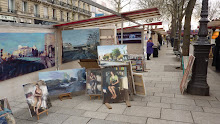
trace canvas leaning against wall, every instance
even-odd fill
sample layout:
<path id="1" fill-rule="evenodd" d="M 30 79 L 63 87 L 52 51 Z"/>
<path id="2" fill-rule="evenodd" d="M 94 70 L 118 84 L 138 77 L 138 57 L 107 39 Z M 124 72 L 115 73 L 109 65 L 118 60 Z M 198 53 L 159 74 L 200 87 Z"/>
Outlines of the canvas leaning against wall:
<path id="1" fill-rule="evenodd" d="M 50 108 L 52 105 L 50 101 L 50 99 L 48 95 L 49 95 L 47 88 L 47 87 L 44 81 L 39 81 L 37 82 L 23 85 L 25 95 L 29 109 L 31 115 L 33 118 L 33 116 L 38 114 Z"/>
<path id="2" fill-rule="evenodd" d="M 71 30 L 66 30 L 62 31 L 63 48 L 62 61 L 64 63 L 76 60 L 83 59 L 98 59 L 97 51 L 97 47 L 99 44 L 100 37 L 100 33 L 99 29 L 95 28 L 93 29 L 89 29 Z"/>
<path id="3" fill-rule="evenodd" d="M 101 73 L 101 69 L 87 69 L 87 78 L 86 89 L 86 93 L 90 95 L 101 95 L 102 93 L 102 80 Z"/>
<path id="4" fill-rule="evenodd" d="M 128 83 L 127 72 L 127 68 L 125 67 L 107 67 L 109 68 L 104 68 L 102 71 L 103 86 L 103 90 L 104 98 L 103 103 L 114 103 L 123 102 L 126 98 L 125 94 L 125 90 L 128 90 Z"/>
<path id="5" fill-rule="evenodd" d="M 52 96 L 59 95 L 65 93 L 70 93 L 75 92 L 82 91 L 86 89 L 86 73 L 84 68 L 80 68 L 78 69 L 74 69 L 62 70 L 56 71 L 44 72 L 40 72 L 39 75 L 39 80 L 44 80 L 48 88 L 49 94 Z"/>
<path id="6" fill-rule="evenodd" d="M 44 69 L 52 67 L 55 65 L 55 45 L 54 34 L 44 33 L 0 33 L 0 51 L 1 49 L 0 58 L 0 81 L 19 76 L 25 74 Z"/>
<path id="7" fill-rule="evenodd" d="M 127 49 L 127 45 L 108 45 L 106 46 L 98 46 L 98 55 L 100 63 L 101 66 L 105 66 L 120 65 L 124 65 L 128 59 Z"/>

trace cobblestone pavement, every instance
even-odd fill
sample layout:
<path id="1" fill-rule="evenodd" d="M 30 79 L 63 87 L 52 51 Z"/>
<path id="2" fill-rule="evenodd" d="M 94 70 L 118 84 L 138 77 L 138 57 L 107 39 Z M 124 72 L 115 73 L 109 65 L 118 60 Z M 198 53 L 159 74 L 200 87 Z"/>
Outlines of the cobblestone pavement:
<path id="1" fill-rule="evenodd" d="M 167 48 L 164 45 L 159 52 L 159 58 L 153 58 L 149 61 L 146 62 L 148 72 L 143 73 L 147 92 L 147 96 L 135 96 L 134 101 L 130 101 L 132 106 L 128 108 L 124 103 L 115 104 L 111 104 L 113 109 L 109 110 L 103 105 L 101 100 L 90 100 L 88 96 L 84 95 L 79 96 L 75 96 L 71 99 L 62 101 L 58 100 L 52 100 L 53 107 L 49 109 L 49 115 L 44 114 L 40 115 L 40 120 L 37 120 L 36 117 L 30 117 L 27 104 L 23 94 L 15 94 L 14 99 L 8 99 L 15 117 L 18 124 L 87 124 L 126 124 L 130 123 L 147 124 L 189 124 L 193 123 L 200 124 L 220 124 L 220 77 L 216 73 L 209 69 L 208 72 L 208 81 L 210 88 L 210 96 L 203 96 L 181 95 L 180 92 L 179 87 L 182 77 L 182 71 L 176 69 L 174 68 L 180 65 L 172 51 L 172 48 Z M 19 95 L 19 97 L 15 96 Z"/>

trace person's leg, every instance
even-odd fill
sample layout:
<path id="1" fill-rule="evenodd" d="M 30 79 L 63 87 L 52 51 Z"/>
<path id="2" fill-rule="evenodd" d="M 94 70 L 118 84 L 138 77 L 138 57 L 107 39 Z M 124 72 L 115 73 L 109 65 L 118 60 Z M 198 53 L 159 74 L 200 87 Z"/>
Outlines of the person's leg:
<path id="1" fill-rule="evenodd" d="M 40 112 L 38 110 L 40 109 L 42 102 L 41 97 L 39 97 L 38 101 L 39 99 L 39 103 L 37 107 L 36 113 L 38 114 Z"/>
<path id="2" fill-rule="evenodd" d="M 112 90 L 110 85 L 109 87 L 108 85 L 108 88 L 110 92 L 112 95 L 111 99 L 112 97 L 113 99 L 113 95 L 114 95 Z"/>
<path id="3" fill-rule="evenodd" d="M 115 87 L 113 86 L 111 87 L 114 95 L 113 98 L 114 99 L 118 96 L 116 94 Z"/>
<path id="4" fill-rule="evenodd" d="M 150 60 L 150 58 L 149 58 L 151 54 L 147 53 L 147 60 Z"/>
<path id="5" fill-rule="evenodd" d="M 33 107 L 35 113 L 36 110 L 37 103 L 38 101 L 36 97 L 35 96 L 34 98 L 34 102 Z"/>

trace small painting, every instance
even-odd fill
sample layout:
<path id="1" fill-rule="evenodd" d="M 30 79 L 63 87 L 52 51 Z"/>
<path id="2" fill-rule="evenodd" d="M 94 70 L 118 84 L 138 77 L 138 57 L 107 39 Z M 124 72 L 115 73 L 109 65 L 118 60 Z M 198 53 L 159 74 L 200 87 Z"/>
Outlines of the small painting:
<path id="1" fill-rule="evenodd" d="M 74 69 L 62 70 L 56 71 L 44 72 L 40 72 L 39 75 L 39 79 L 45 81 L 46 85 L 47 85 L 48 89 L 50 95 L 53 96 L 59 95 L 65 93 L 69 93 L 81 91 L 85 91 L 86 87 L 86 72 L 84 68 L 80 68 L 78 69 Z"/>
<path id="2" fill-rule="evenodd" d="M 5 124 L 9 123 L 12 124 L 10 123 L 14 124 L 15 123 L 15 119 L 12 114 L 12 110 L 11 109 L 8 101 L 7 98 L 3 98 L 5 99 L 1 99 L 0 102 L 0 124 Z"/>
<path id="3" fill-rule="evenodd" d="M 41 81 L 36 81 L 38 82 L 23 85 L 25 95 L 29 109 L 30 113 L 32 117 L 35 115 L 37 115 L 42 112 L 50 108 L 52 105 L 50 101 L 50 99 L 48 95 L 49 95 L 47 88 L 47 87 L 44 81 L 40 80 Z"/>
<path id="4" fill-rule="evenodd" d="M 104 97 L 103 103 L 117 103 L 125 101 L 125 90 L 128 90 L 128 83 L 127 72 L 127 68 L 125 67 L 107 67 L 102 70 L 103 87 L 103 91 Z"/>
<path id="5" fill-rule="evenodd" d="M 109 45 L 105 46 L 98 46 L 98 55 L 101 67 L 102 66 L 107 66 L 124 65 L 126 61 L 127 63 L 128 58 L 127 49 L 127 45 Z"/>
<path id="6" fill-rule="evenodd" d="M 0 124 L 8 124 L 5 116 L 1 116 L 0 114 Z"/>
<path id="7" fill-rule="evenodd" d="M 0 33 L 0 51 L 1 49 L 0 56 L 0 81 L 5 80 L 36 71 L 48 68 L 55 66 L 55 41 L 54 34 L 50 33 Z"/>
<path id="8" fill-rule="evenodd" d="M 87 69 L 87 77 L 86 90 L 87 88 L 86 92 L 87 94 L 92 95 L 101 95 L 102 93 L 102 80 L 101 73 L 101 69 Z"/>
<path id="9" fill-rule="evenodd" d="M 70 30 L 66 30 L 62 31 L 63 48 L 62 61 L 63 63 L 70 62 L 75 60 L 84 59 L 98 59 L 97 51 L 97 47 L 99 44 L 100 37 L 100 33 L 98 28 L 93 28 L 95 29 L 88 29 Z"/>

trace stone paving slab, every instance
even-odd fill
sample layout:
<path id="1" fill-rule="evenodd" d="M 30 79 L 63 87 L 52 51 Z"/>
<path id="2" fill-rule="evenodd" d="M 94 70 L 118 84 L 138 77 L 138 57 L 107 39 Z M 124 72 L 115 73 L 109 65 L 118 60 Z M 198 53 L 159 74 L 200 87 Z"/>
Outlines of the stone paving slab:
<path id="1" fill-rule="evenodd" d="M 194 100 L 188 99 L 174 98 L 166 97 L 162 97 L 161 102 L 164 103 L 171 103 L 176 104 L 189 105 L 195 105 L 195 104 Z"/>
<path id="2" fill-rule="evenodd" d="M 86 124 L 129 124 L 127 123 L 114 121 L 103 120 L 99 119 L 92 119 Z"/>
<path id="3" fill-rule="evenodd" d="M 159 103 L 153 102 L 149 102 L 148 101 L 147 106 L 152 107 L 166 108 L 171 108 L 171 105 L 166 103 Z"/>
<path id="4" fill-rule="evenodd" d="M 220 114 L 220 108 L 216 108 L 208 107 L 203 107 L 204 112 L 211 113 L 215 113 Z"/>
<path id="5" fill-rule="evenodd" d="M 208 102 L 210 101 L 204 100 L 195 100 L 196 105 L 199 106 L 211 107 L 210 103 Z"/>
<path id="6" fill-rule="evenodd" d="M 136 116 L 145 117 L 160 118 L 160 112 L 161 108 L 149 107 L 131 106 L 133 107 L 126 108 L 126 109 L 123 114 L 127 115 Z"/>
<path id="7" fill-rule="evenodd" d="M 66 108 L 62 107 L 57 111 L 55 112 L 58 114 L 63 114 L 75 116 L 80 116 L 84 113 L 85 113 L 86 110 L 78 109 Z"/>
<path id="8" fill-rule="evenodd" d="M 175 121 L 171 121 L 159 119 L 148 118 L 147 123 L 148 124 L 193 124 L 191 123 L 179 122 Z"/>
<path id="9" fill-rule="evenodd" d="M 87 123 L 91 118 L 80 117 L 74 116 L 72 116 L 70 117 L 61 124 L 87 124 Z"/>
<path id="10" fill-rule="evenodd" d="M 96 111 L 100 112 L 107 113 L 122 114 L 123 113 L 127 106 L 124 104 L 125 105 L 121 104 L 110 104 L 112 107 L 112 109 L 108 109 L 104 104 Z"/>
<path id="11" fill-rule="evenodd" d="M 174 94 L 173 93 L 169 94 L 165 93 L 154 93 L 154 96 L 166 97 L 170 97 L 174 98 Z"/>
<path id="12" fill-rule="evenodd" d="M 209 101 L 209 103 L 210 103 L 212 107 L 220 108 L 220 102 L 218 101 Z"/>
<path id="13" fill-rule="evenodd" d="M 144 97 L 143 96 L 142 101 L 149 102 L 160 102 L 161 101 L 161 97 L 153 96 L 145 96 L 147 97 Z"/>
<path id="14" fill-rule="evenodd" d="M 97 112 L 91 111 L 86 111 L 82 116 L 90 118 L 103 119 L 105 119 L 108 115 L 108 113 Z"/>
<path id="15" fill-rule="evenodd" d="M 193 123 L 193 121 L 190 111 L 177 110 L 167 109 L 162 109 L 161 118 L 162 119 L 174 121 L 178 121 L 183 122 Z"/>
<path id="16" fill-rule="evenodd" d="M 107 120 L 115 121 L 124 122 L 130 123 L 141 124 L 145 124 L 147 119 L 148 118 L 140 117 L 130 116 L 115 114 L 109 114 L 106 119 Z"/>
<path id="17" fill-rule="evenodd" d="M 190 105 L 185 105 L 175 104 L 171 104 L 171 109 L 179 110 L 183 110 L 192 111 L 203 112 L 203 111 L 202 107 L 198 106 Z"/>
<path id="18" fill-rule="evenodd" d="M 194 118 L 195 123 L 200 124 L 219 124 L 220 120 L 220 114 L 205 113 L 203 112 L 192 112 L 193 120 Z"/>
<path id="19" fill-rule="evenodd" d="M 40 120 L 38 120 L 38 122 L 50 124 L 61 124 L 62 123 L 70 117 L 69 115 L 59 114 L 53 113 L 49 113 L 48 116 L 40 116 Z M 32 118 L 35 119 L 37 118 Z"/>
<path id="20" fill-rule="evenodd" d="M 102 105 L 102 103 L 99 103 L 87 101 L 84 101 L 82 102 L 75 107 L 73 108 L 77 109 L 81 109 L 85 110 L 94 111 L 98 110 Z"/>

